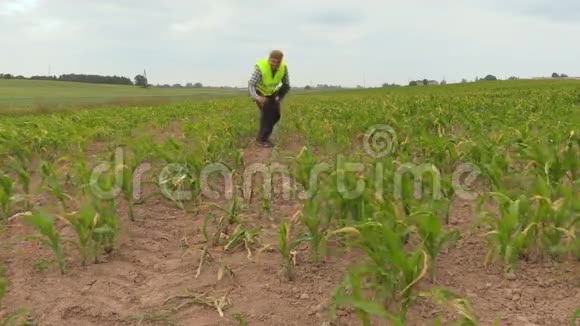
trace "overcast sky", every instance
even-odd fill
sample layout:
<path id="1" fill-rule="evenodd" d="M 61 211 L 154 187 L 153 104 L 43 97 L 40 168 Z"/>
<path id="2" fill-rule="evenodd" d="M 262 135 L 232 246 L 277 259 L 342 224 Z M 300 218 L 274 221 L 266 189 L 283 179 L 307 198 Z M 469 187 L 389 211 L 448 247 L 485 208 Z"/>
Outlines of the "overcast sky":
<path id="1" fill-rule="evenodd" d="M 29 75 L 48 74 L 49 64 L 53 74 L 76 73 L 134 76 L 146 69 L 150 83 L 172 83 L 201 82 L 207 85 L 245 86 L 255 60 L 267 55 L 270 49 L 277 48 L 285 52 L 292 85 L 301 86 L 311 83 L 376 86 L 386 82 L 407 83 L 411 80 L 427 78 L 452 82 L 493 74 L 501 78 L 543 76 L 556 72 L 580 76 L 580 0 L 450 0 L 333 1 L 185 0 L 156 1 L 148 0 L 0 0 L 0 72 Z"/>

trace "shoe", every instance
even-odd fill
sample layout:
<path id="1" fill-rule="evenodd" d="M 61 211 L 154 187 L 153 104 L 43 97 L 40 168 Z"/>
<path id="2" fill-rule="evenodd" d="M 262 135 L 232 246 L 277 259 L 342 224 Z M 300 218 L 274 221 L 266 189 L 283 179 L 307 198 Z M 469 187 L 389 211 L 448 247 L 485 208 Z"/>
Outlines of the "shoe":
<path id="1" fill-rule="evenodd" d="M 257 141 L 257 144 L 262 147 L 269 148 L 273 147 L 273 144 L 269 141 Z"/>

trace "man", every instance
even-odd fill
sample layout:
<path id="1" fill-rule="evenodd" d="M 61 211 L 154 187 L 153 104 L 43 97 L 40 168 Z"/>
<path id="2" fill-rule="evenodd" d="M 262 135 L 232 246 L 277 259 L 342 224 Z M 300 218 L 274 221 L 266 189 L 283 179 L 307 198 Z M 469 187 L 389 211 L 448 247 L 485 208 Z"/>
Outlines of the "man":
<path id="1" fill-rule="evenodd" d="M 261 59 L 255 65 L 253 73 L 250 79 L 248 87 L 250 95 L 257 105 L 260 110 L 260 125 L 256 140 L 259 145 L 266 147 L 272 147 L 273 145 L 269 139 L 275 125 L 280 120 L 280 103 L 290 89 L 288 70 L 283 59 L 283 53 L 278 50 L 273 50 L 267 59 Z"/>

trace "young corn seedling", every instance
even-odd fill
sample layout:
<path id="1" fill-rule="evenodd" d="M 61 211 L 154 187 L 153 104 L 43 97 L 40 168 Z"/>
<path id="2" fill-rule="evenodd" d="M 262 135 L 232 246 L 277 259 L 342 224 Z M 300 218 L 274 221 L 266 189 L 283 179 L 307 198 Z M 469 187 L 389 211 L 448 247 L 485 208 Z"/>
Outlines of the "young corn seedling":
<path id="1" fill-rule="evenodd" d="M 191 175 L 186 166 L 179 165 L 181 166 L 174 166 L 170 169 L 164 170 L 164 173 L 160 174 L 158 180 L 158 185 L 162 194 L 176 204 L 180 209 L 185 210 L 184 201 L 190 199 L 187 194 L 193 183 L 192 182 Z"/>
<path id="2" fill-rule="evenodd" d="M 11 168 L 15 173 L 18 179 L 24 193 L 24 208 L 29 210 L 30 204 L 30 183 L 31 181 L 29 169 L 30 164 L 29 161 L 29 152 L 17 152 L 14 157 L 10 157 L 11 161 Z"/>
<path id="3" fill-rule="evenodd" d="M 1 264 L 0 267 L 0 304 L 5 295 L 8 283 L 8 282 L 5 277 L 4 270 L 4 268 Z"/>
<path id="4" fill-rule="evenodd" d="M 42 161 L 40 168 L 41 172 L 42 184 L 60 203 L 66 212 L 66 207 L 65 198 L 67 197 L 60 183 L 56 173 L 52 164 L 47 161 Z"/>
<path id="5" fill-rule="evenodd" d="M 88 193 L 87 189 L 89 188 L 91 175 L 91 169 L 88 167 L 87 162 L 84 157 L 72 157 L 71 160 L 71 169 L 67 173 L 67 182 L 80 192 L 81 195 L 85 195 Z"/>
<path id="6" fill-rule="evenodd" d="M 77 214 L 66 215 L 64 219 L 73 228 L 76 233 L 79 241 L 75 243 L 81 256 L 81 261 L 83 266 L 86 266 L 87 262 L 93 257 L 96 249 L 93 240 L 93 233 L 97 223 L 98 215 L 91 206 L 84 205 Z"/>
<path id="7" fill-rule="evenodd" d="M 131 221 L 135 221 L 134 209 L 133 196 L 133 189 L 134 173 L 137 166 L 137 161 L 132 157 L 127 156 L 125 151 L 123 151 L 123 159 L 122 164 L 116 166 L 115 170 L 122 180 L 121 185 L 121 189 L 123 197 L 127 204 L 128 210 L 128 214 Z"/>
<path id="8" fill-rule="evenodd" d="M 448 242 L 456 240 L 460 237 L 460 233 L 456 230 L 447 231 L 443 230 L 439 218 L 431 212 L 419 212 L 411 215 L 412 220 L 413 219 L 421 240 L 421 244 L 423 248 L 427 253 L 429 258 L 429 264 L 430 276 L 433 281 L 435 278 L 435 261 L 437 256 L 441 250 Z"/>
<path id="9" fill-rule="evenodd" d="M 243 314 L 238 313 L 234 313 L 233 315 L 232 313 L 232 318 L 236 321 L 238 322 L 238 326 L 249 326 L 249 324 L 246 319 L 245 319 Z"/>
<path id="10" fill-rule="evenodd" d="M 22 320 L 27 313 L 27 309 L 20 309 L 16 311 L 7 315 L 7 316 L 0 318 L 0 326 L 26 325 Z M 0 265 L 0 308 L 3 299 L 6 293 L 8 282 L 6 278 L 5 279 L 4 269 L 2 265 Z"/>
<path id="11" fill-rule="evenodd" d="M 499 209 L 500 213 L 500 217 L 496 217 L 491 214 L 483 213 L 483 221 L 493 230 L 486 234 L 491 247 L 486 256 L 486 265 L 495 257 L 500 257 L 508 269 L 514 269 L 521 254 L 526 248 L 528 240 L 528 231 L 529 211 L 530 203 L 526 196 L 521 196 L 517 200 L 512 200 L 504 194 L 495 192 L 488 195 L 494 198 Z"/>
<path id="12" fill-rule="evenodd" d="M 576 309 L 576 311 L 572 314 L 571 321 L 571 326 L 576 326 L 577 324 L 577 320 L 580 319 L 580 309 Z"/>
<path id="13" fill-rule="evenodd" d="M 263 194 L 261 202 L 261 208 L 259 217 L 262 218 L 263 216 L 267 216 L 271 221 L 272 219 L 272 209 L 270 203 L 270 201 L 271 197 L 267 191 L 267 187 L 265 183 L 262 187 L 262 192 Z"/>
<path id="14" fill-rule="evenodd" d="M 98 215 L 97 223 L 93 235 L 97 245 L 97 247 L 102 247 L 105 253 L 110 253 L 113 251 L 119 228 L 118 218 L 116 214 L 117 206 L 116 202 L 113 200 L 99 200 L 93 199 L 93 205 Z"/>
<path id="15" fill-rule="evenodd" d="M 427 292 L 421 293 L 420 296 L 425 298 L 429 298 L 436 305 L 445 307 L 451 313 L 458 316 L 461 319 L 450 325 L 463 326 L 477 326 L 479 323 L 468 300 L 462 297 L 450 290 L 445 288 L 436 287 Z M 436 325 L 441 325 L 440 320 L 436 319 Z"/>
<path id="16" fill-rule="evenodd" d="M 202 186 L 201 181 L 199 178 L 204 168 L 204 163 L 201 158 L 197 153 L 193 153 L 189 155 L 186 161 L 188 176 L 187 180 L 188 180 L 190 190 L 192 194 L 192 198 L 196 207 L 199 203 L 202 193 Z"/>
<path id="17" fill-rule="evenodd" d="M 534 145 L 530 148 L 526 148 L 523 152 L 523 156 L 528 159 L 538 175 L 544 176 L 549 186 L 553 188 L 567 180 L 571 181 L 576 180 L 579 169 L 578 161 L 580 161 L 580 137 L 572 130 L 568 139 L 561 144 L 556 146 L 544 143 Z"/>
<path id="18" fill-rule="evenodd" d="M 206 241 L 210 243 L 214 247 L 219 245 L 221 237 L 225 230 L 224 221 L 226 217 L 223 216 L 217 219 L 213 212 L 209 212 L 206 216 L 202 228 L 202 232 L 204 236 Z M 213 219 L 216 223 L 216 228 L 214 234 L 209 234 L 208 227 L 209 221 Z"/>
<path id="19" fill-rule="evenodd" d="M 233 250 L 243 244 L 248 254 L 246 258 L 251 259 L 252 257 L 251 247 L 259 243 L 258 237 L 259 235 L 259 230 L 253 230 L 251 231 L 245 230 L 241 224 L 239 224 L 234 231 L 229 237 L 224 247 L 224 251 Z"/>
<path id="20" fill-rule="evenodd" d="M 217 204 L 213 203 L 209 203 L 210 206 L 217 208 L 225 213 L 226 220 L 229 225 L 236 224 L 240 223 L 239 217 L 242 210 L 243 206 L 238 196 L 234 195 L 230 204 L 229 207 L 225 208 Z"/>
<path id="21" fill-rule="evenodd" d="M 294 158 L 295 167 L 293 175 L 294 180 L 296 180 L 306 191 L 309 188 L 311 175 L 315 168 L 318 163 L 319 159 L 313 154 L 310 148 L 305 146 L 301 150 L 299 154 Z"/>
<path id="22" fill-rule="evenodd" d="M 11 210 L 11 205 L 13 201 L 14 197 L 14 183 L 12 179 L 8 176 L 4 174 L 0 173 L 0 219 L 4 219 L 8 218 Z"/>
<path id="23" fill-rule="evenodd" d="M 56 231 L 54 225 L 54 219 L 45 212 L 41 210 L 38 210 L 31 215 L 24 217 L 23 221 L 37 230 L 43 237 L 39 240 L 52 250 L 55 255 L 60 270 L 63 275 L 65 272 L 65 265 L 63 249 L 59 235 Z"/>
<path id="24" fill-rule="evenodd" d="M 418 283 L 428 272 L 428 254 L 423 250 L 405 250 L 402 246 L 404 235 L 396 232 L 397 228 L 394 224 L 394 219 L 379 218 L 356 226 L 359 233 L 353 243 L 354 247 L 359 248 L 366 253 L 368 259 L 359 267 L 349 271 L 347 278 L 338 289 L 335 295 L 339 302 L 351 301 L 364 325 L 370 325 L 369 315 L 376 315 L 387 319 L 396 324 L 404 323 L 408 309 L 414 300 L 413 290 Z M 372 299 L 362 298 L 362 292 L 371 293 Z M 369 301 L 380 302 L 380 310 L 374 304 L 369 308 Z M 349 286 L 353 294 L 352 297 L 346 294 L 346 290 Z M 367 280 L 364 284 L 361 280 Z"/>
<path id="25" fill-rule="evenodd" d="M 112 251 L 114 241 L 117 230 L 117 220 L 114 214 L 114 206 L 111 202 L 97 205 L 91 202 L 82 205 L 78 213 L 66 215 L 63 220 L 67 221 L 71 227 L 75 230 L 78 238 L 76 245 L 81 256 L 82 264 L 84 266 L 92 259 L 96 260 L 102 248 L 107 252 Z"/>
<path id="26" fill-rule="evenodd" d="M 295 256 L 294 250 L 298 245 L 307 240 L 302 237 L 292 240 L 291 233 L 291 223 L 289 223 L 283 218 L 279 225 L 278 232 L 278 244 L 277 251 L 281 254 L 283 263 L 283 268 L 288 279 L 292 281 L 294 277 L 292 267 L 294 254 Z"/>
<path id="27" fill-rule="evenodd" d="M 332 209 L 342 213 L 337 216 L 336 220 L 339 226 L 346 226 L 359 223 L 374 213 L 374 194 L 370 188 L 364 185 L 369 179 L 362 174 L 357 174 L 350 172 L 347 173 L 339 160 L 336 170 L 332 172 L 332 185 L 327 187 L 325 192 L 329 198 L 329 204 Z M 319 193 L 323 193 L 321 190 Z"/>
<path id="28" fill-rule="evenodd" d="M 300 237 L 306 241 L 310 242 L 312 251 L 314 264 L 319 265 L 321 250 L 321 245 L 325 240 L 324 232 L 320 230 L 321 224 L 321 219 L 319 215 L 320 209 L 320 202 L 317 197 L 307 200 L 304 206 L 304 209 L 300 217 L 300 221 L 307 229 L 306 233 Z"/>
<path id="29" fill-rule="evenodd" d="M 234 288 L 232 288 L 226 292 L 223 296 L 219 297 L 212 297 L 205 293 L 203 294 L 195 295 L 191 294 L 175 296 L 173 297 L 167 298 L 163 304 L 164 306 L 173 301 L 181 301 L 181 303 L 175 307 L 171 309 L 173 313 L 186 306 L 194 304 L 204 305 L 214 309 L 218 312 L 219 316 L 223 318 L 224 316 L 224 311 L 232 306 L 232 303 L 229 297 L 229 295 Z"/>
<path id="30" fill-rule="evenodd" d="M 403 320 L 399 317 L 389 312 L 384 305 L 372 298 L 366 298 L 363 294 L 365 291 L 365 283 L 368 273 L 372 272 L 363 265 L 357 268 L 351 268 L 348 273 L 338 287 L 332 298 L 331 310 L 335 315 L 335 311 L 338 306 L 350 306 L 354 308 L 357 316 L 363 326 L 371 326 L 371 317 L 374 316 L 387 320 L 394 326 L 403 326 Z M 348 288 L 352 294 L 346 294 Z"/>
<path id="31" fill-rule="evenodd" d="M 532 197 L 531 202 L 532 212 L 528 227 L 529 231 L 529 251 L 535 251 L 536 255 L 542 257 L 547 254 L 553 258 L 558 255 L 574 251 L 579 249 L 573 247 L 574 240 L 576 240 L 576 229 L 580 220 L 580 199 L 575 199 L 573 190 L 561 185 L 558 192 L 555 194 L 557 199 L 553 200 L 549 197 L 538 195 Z"/>

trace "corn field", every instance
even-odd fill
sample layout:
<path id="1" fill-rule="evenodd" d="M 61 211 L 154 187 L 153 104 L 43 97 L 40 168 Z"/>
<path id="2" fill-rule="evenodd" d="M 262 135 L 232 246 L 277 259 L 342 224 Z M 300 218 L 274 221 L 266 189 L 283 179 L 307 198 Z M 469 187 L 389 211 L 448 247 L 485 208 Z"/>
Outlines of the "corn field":
<path id="1" fill-rule="evenodd" d="M 538 264 L 551 264 L 579 270 L 580 248 L 580 83 L 572 81 L 517 81 L 383 90 L 379 89 L 290 95 L 282 105 L 282 118 L 273 135 L 276 146 L 271 149 L 256 148 L 253 143 L 258 121 L 257 107 L 245 97 L 197 101 L 151 107 L 113 107 L 48 114 L 4 117 L 0 119 L 0 210 L 2 261 L 8 274 L 0 274 L 0 299 L 5 291 L 9 298 L 0 303 L 0 325 L 51 324 L 67 313 L 50 308 L 56 294 L 48 292 L 38 310 L 19 294 L 10 295 L 11 278 L 17 273 L 37 273 L 34 280 L 60 279 L 63 284 L 84 274 L 97 281 L 108 265 L 124 262 L 124 250 L 148 244 L 130 240 L 134 231 L 144 226 L 157 206 L 183 215 L 196 226 L 189 229 L 169 218 L 162 223 L 170 232 L 156 235 L 182 252 L 180 259 L 190 267 L 182 278 L 191 284 L 211 273 L 214 284 L 233 284 L 231 291 L 216 295 L 210 287 L 196 292 L 162 293 L 166 298 L 133 305 L 122 303 L 131 311 L 96 319 L 102 324 L 192 324 L 190 311 L 202 311 L 215 318 L 208 325 L 276 324 L 244 310 L 244 264 L 273 264 L 277 282 L 271 287 L 292 287 L 327 267 L 340 275 L 321 295 L 328 298 L 322 317 L 317 314 L 299 316 L 299 324 L 318 325 L 325 320 L 342 325 L 352 324 L 369 325 L 501 325 L 504 319 L 519 324 L 515 316 L 503 316 L 480 310 L 463 288 L 444 284 L 447 274 L 441 272 L 441 257 L 475 239 L 482 245 L 480 254 L 473 253 L 481 271 L 509 283 Z M 282 199 L 279 177 L 272 176 L 272 186 L 254 183 L 248 191 L 242 186 L 253 163 L 271 167 L 273 162 L 288 171 L 290 195 Z M 578 306 L 568 308 L 562 316 L 545 318 L 544 325 L 570 322 Z M 469 211 L 458 224 L 455 209 L 458 202 L 468 202 Z M 223 175 L 205 174 L 212 165 L 228 171 Z M 436 313 L 420 317 L 420 307 L 428 307 Z M 12 236 L 19 224 L 25 231 L 26 237 Z M 148 304 L 156 307 L 154 314 L 140 309 Z M 207 184 L 220 196 L 208 198 Z M 234 254 L 244 257 L 239 264 L 230 262 Z M 279 306 L 271 301 L 268 310 L 275 314 Z M 25 244 L 29 251 L 7 250 Z M 47 267 L 39 268 L 38 257 L 44 257 Z M 15 265 L 15 256 L 27 262 Z"/>

